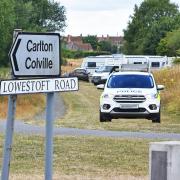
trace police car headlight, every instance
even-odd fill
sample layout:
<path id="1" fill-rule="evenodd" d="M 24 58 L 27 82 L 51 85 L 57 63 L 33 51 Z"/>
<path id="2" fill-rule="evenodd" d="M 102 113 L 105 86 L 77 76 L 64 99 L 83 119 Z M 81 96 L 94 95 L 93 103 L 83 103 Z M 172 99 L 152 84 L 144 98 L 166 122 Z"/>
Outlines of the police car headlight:
<path id="1" fill-rule="evenodd" d="M 158 94 L 157 93 L 155 94 L 150 94 L 146 95 L 146 99 L 157 99 L 158 98 Z"/>
<path id="2" fill-rule="evenodd" d="M 105 94 L 101 96 L 103 97 L 102 98 L 106 99 L 111 98 L 113 98 L 113 94 Z"/>

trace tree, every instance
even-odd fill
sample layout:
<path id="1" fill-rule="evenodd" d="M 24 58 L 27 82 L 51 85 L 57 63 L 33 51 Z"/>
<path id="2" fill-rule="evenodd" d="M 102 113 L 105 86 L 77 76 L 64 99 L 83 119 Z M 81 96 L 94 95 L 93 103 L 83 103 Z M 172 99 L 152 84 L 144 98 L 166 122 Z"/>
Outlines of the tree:
<path id="1" fill-rule="evenodd" d="M 110 42 L 108 41 L 100 41 L 98 45 L 99 46 L 99 50 L 102 51 L 107 51 L 111 52 L 112 46 Z"/>
<path id="2" fill-rule="evenodd" d="M 90 43 L 93 49 L 93 50 L 97 50 L 98 45 L 98 41 L 97 36 L 89 35 L 87 36 L 82 38 L 84 44 L 85 43 Z"/>
<path id="3" fill-rule="evenodd" d="M 65 22 L 66 18 L 65 14 L 66 12 L 64 6 L 60 6 L 60 4 L 56 2 L 52 1 L 44 0 L 16 0 L 15 12 L 16 14 L 16 26 L 20 28 L 25 30 L 44 31 L 54 31 L 58 30 L 59 31 L 63 31 L 65 26 L 66 26 Z"/>
<path id="4" fill-rule="evenodd" d="M 66 14 L 65 7 L 56 2 L 48 0 L 1 0 L 0 3 L 0 58 L 0 66 L 7 66 L 9 61 L 8 60 L 8 53 L 10 49 L 10 47 L 12 43 L 12 37 L 13 29 L 23 29 L 23 31 L 28 31 L 43 32 L 54 31 L 58 30 L 59 31 L 63 31 L 66 25 L 65 20 L 66 22 Z"/>
<path id="5" fill-rule="evenodd" d="M 172 3 L 171 4 L 169 0 L 144 0 L 140 6 L 141 7 L 139 7 L 135 5 L 134 12 L 133 16 L 131 16 L 131 20 L 129 21 L 128 26 L 126 30 L 124 30 L 124 37 L 125 41 L 124 48 L 124 52 L 128 54 L 156 54 L 156 48 L 161 39 L 165 36 L 167 32 L 172 30 L 176 28 L 180 25 L 177 25 L 176 20 L 180 13 L 179 14 L 178 6 Z"/>
<path id="6" fill-rule="evenodd" d="M 171 32 L 167 33 L 166 37 L 162 39 L 161 40 L 156 50 L 157 50 L 157 53 L 161 55 L 174 56 L 176 56 L 180 54 L 180 28 Z"/>
<path id="7" fill-rule="evenodd" d="M 8 60 L 7 55 L 9 50 L 10 44 L 12 37 L 12 30 L 14 26 L 15 22 L 14 5 L 14 0 L 1 0 L 0 3 L 0 65 L 3 66 L 7 65 L 9 61 Z"/>

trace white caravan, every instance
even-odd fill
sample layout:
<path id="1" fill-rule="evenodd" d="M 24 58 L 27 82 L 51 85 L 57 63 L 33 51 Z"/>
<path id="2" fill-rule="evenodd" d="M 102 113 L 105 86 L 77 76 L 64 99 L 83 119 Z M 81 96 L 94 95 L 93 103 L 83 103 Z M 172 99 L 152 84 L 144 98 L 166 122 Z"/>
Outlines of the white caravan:
<path id="1" fill-rule="evenodd" d="M 123 60 L 122 55 L 104 55 L 100 56 L 94 56 L 94 57 L 92 56 L 84 58 L 82 64 L 81 63 L 81 68 L 83 68 L 87 70 L 91 75 L 101 66 L 108 65 L 118 64 Z"/>
<path id="2" fill-rule="evenodd" d="M 149 65 L 152 70 L 155 69 L 160 69 L 166 67 L 171 66 L 171 60 L 172 62 L 171 58 L 170 58 L 166 56 L 145 56 L 141 55 L 143 56 L 135 55 L 125 55 L 124 58 L 126 58 L 129 65 L 130 64 L 148 64 L 149 62 Z"/>
<path id="3" fill-rule="evenodd" d="M 101 66 L 104 66 L 115 65 L 115 66 L 123 64 L 149 64 L 151 69 L 160 69 L 166 67 L 168 67 L 172 65 L 172 58 L 164 56 L 153 56 L 135 55 L 126 55 L 119 54 L 115 55 L 105 55 L 92 57 L 88 57 L 84 58 L 82 64 L 81 63 L 81 68 L 83 68 L 87 70 L 90 74 L 90 78 L 94 72 Z"/>

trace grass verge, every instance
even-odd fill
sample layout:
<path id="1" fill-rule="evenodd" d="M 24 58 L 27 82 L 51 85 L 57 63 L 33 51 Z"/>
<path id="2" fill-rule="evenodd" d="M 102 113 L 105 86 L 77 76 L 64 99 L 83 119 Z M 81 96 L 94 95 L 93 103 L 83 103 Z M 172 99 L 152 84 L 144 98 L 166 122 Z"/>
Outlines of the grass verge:
<path id="1" fill-rule="evenodd" d="M 81 137 L 54 137 L 54 172 L 57 177 L 62 176 L 67 176 L 73 177 L 70 179 L 77 179 L 75 177 L 85 177 L 81 179 L 89 177 L 96 179 L 97 176 L 101 179 L 110 179 L 113 177 L 129 176 L 134 177 L 145 177 L 148 173 L 148 157 L 149 141 L 145 140 L 138 139 L 134 140 L 129 139 L 109 138 Z M 21 174 L 21 178 L 23 175 L 40 176 L 43 180 L 44 166 L 44 138 L 37 136 L 20 136 L 16 135 L 14 139 L 13 151 L 12 156 L 11 168 L 10 172 L 11 176 L 16 176 Z M 2 141 L 4 137 L 0 136 L 0 157 L 2 157 Z"/>
<path id="2" fill-rule="evenodd" d="M 162 123 L 160 124 L 153 124 L 152 122 L 145 119 L 116 119 L 118 120 L 113 119 L 112 122 L 102 123 L 99 122 L 99 98 L 102 91 L 98 90 L 97 90 L 95 86 L 89 83 L 84 82 L 80 82 L 80 88 L 78 92 L 69 92 L 61 93 L 67 107 L 67 114 L 61 119 L 57 121 L 56 120 L 56 125 L 60 126 L 69 127 L 81 128 L 90 129 L 116 130 L 119 131 L 136 131 L 153 132 L 151 131 L 158 132 L 176 132 L 180 133 L 180 122 L 178 116 L 169 116 L 163 109 L 162 116 Z M 161 105 L 164 106 L 164 104 Z M 162 96 L 163 98 L 163 93 Z"/>
<path id="3" fill-rule="evenodd" d="M 35 115 L 43 110 L 44 110 L 45 106 L 45 96 L 42 94 L 35 94 L 31 95 L 18 95 L 17 99 L 16 114 L 16 118 L 19 119 L 27 120 L 32 119 Z M 0 96 L 0 119 L 6 119 L 7 115 L 8 105 L 8 97 L 6 96 Z"/>
<path id="4" fill-rule="evenodd" d="M 45 98 L 43 94 L 34 94 L 32 95 L 18 95 L 17 101 L 16 118 L 19 119 L 23 119 L 25 120 L 33 118 L 36 114 L 43 110 L 45 106 Z M 8 101 L 8 96 L 0 96 L 0 119 L 4 119 L 7 117 Z M 10 79 L 10 68 L 0 68 L 0 79 Z"/>

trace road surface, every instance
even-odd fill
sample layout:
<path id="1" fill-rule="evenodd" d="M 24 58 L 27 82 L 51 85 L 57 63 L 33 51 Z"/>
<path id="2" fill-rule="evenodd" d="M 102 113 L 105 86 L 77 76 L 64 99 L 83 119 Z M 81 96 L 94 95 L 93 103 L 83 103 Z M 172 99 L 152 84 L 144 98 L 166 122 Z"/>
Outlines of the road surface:
<path id="1" fill-rule="evenodd" d="M 81 129 L 73 128 L 54 127 L 54 135 L 57 136 L 61 135 L 80 136 L 89 136 L 104 137 L 125 138 L 133 138 L 154 139 L 163 139 L 176 140 L 180 140 L 180 134 L 174 133 L 165 133 L 145 132 L 138 132 L 118 131 L 98 130 Z M 27 135 L 40 135 L 44 136 L 45 134 L 45 127 L 36 125 L 28 124 L 23 121 L 17 120 L 15 120 L 15 133 Z M 63 117 L 66 111 L 62 98 L 57 94 L 56 93 L 55 104 L 55 119 L 57 119 Z M 0 121 L 0 133 L 4 133 L 5 131 L 6 121 Z M 43 112 L 36 116 L 35 118 L 36 120 L 40 120 L 45 119 L 45 111 L 43 111 Z"/>
<path id="2" fill-rule="evenodd" d="M 174 133 L 165 133 L 145 132 L 134 132 L 122 131 L 118 131 L 98 130 L 90 130 L 86 129 L 68 128 L 58 127 L 54 127 L 54 135 L 57 136 L 61 135 L 80 136 L 88 136 L 105 137 L 124 138 L 134 138 L 153 139 L 163 139 L 176 140 L 180 140 L 180 134 Z M 27 135 L 40 135 L 44 136 L 45 134 L 45 128 L 42 126 L 33 125 L 24 123 L 23 121 L 16 120 L 15 123 L 15 133 Z M 6 123 L 5 121 L 1 121 L 0 124 L 0 132 L 4 134 Z"/>

